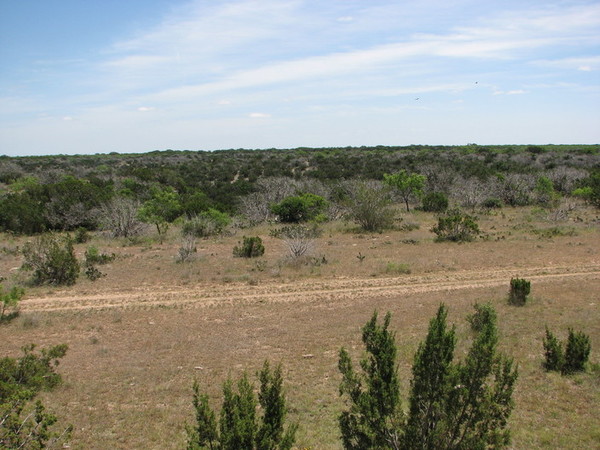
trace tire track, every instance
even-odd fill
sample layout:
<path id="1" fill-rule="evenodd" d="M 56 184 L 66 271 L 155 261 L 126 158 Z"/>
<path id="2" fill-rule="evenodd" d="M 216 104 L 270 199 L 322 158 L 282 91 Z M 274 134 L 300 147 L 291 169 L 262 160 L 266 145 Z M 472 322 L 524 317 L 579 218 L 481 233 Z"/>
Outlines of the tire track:
<path id="1" fill-rule="evenodd" d="M 507 286 L 511 277 L 524 277 L 532 281 L 557 282 L 569 279 L 594 280 L 600 279 L 600 264 L 592 263 L 588 265 L 572 266 L 557 266 L 526 268 L 516 268 L 493 270 L 474 270 L 438 273 L 388 278 L 341 278 L 321 280 L 304 280 L 287 283 L 269 283 L 253 286 L 247 284 L 207 285 L 162 288 L 158 287 L 137 288 L 119 291 L 114 289 L 98 294 L 65 295 L 62 291 L 48 296 L 26 299 L 21 302 L 21 310 L 25 312 L 46 312 L 118 309 L 142 309 L 162 307 L 192 308 L 209 307 L 216 307 L 220 305 L 294 302 L 305 303 L 321 301 L 345 301 L 368 296 L 389 297 L 407 294 L 471 289 Z"/>

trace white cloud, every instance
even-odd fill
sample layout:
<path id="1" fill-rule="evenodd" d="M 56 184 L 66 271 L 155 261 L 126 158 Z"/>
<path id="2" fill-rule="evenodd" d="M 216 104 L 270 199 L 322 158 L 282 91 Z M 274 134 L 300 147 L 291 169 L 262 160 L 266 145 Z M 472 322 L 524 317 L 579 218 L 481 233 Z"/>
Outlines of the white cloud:
<path id="1" fill-rule="evenodd" d="M 142 107 L 137 108 L 138 111 L 143 112 L 148 112 L 153 111 L 157 108 L 151 107 L 142 106 Z"/>
<path id="2" fill-rule="evenodd" d="M 249 117 L 255 119 L 261 119 L 270 118 L 271 116 L 270 114 L 264 113 L 255 112 L 249 114 Z"/>

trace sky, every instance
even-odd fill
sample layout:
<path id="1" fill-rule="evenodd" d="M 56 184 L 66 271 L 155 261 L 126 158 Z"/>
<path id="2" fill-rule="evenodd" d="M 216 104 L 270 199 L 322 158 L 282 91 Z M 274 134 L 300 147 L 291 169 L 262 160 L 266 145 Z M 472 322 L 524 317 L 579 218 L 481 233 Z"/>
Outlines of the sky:
<path id="1" fill-rule="evenodd" d="M 0 0 L 0 155 L 19 156 L 53 154 L 135 153 L 169 149 L 196 150 L 394 145 L 535 144 L 600 144 L 600 1 L 578 0 L 452 0 L 38 0 Z"/>

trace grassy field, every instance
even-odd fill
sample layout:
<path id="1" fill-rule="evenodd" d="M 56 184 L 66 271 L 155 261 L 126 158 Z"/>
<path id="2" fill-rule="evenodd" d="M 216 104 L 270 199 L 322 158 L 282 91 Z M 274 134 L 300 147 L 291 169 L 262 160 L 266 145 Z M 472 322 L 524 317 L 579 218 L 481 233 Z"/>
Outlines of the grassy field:
<path id="1" fill-rule="evenodd" d="M 327 223 L 308 264 L 286 264 L 284 243 L 271 237 L 266 225 L 213 239 L 198 241 L 196 259 L 185 263 L 174 262 L 180 243 L 176 228 L 162 246 L 147 238 L 134 243 L 113 241 L 97 235 L 92 242 L 76 246 L 80 257 L 89 244 L 117 255 L 116 260 L 99 269 L 107 275 L 94 283 L 82 277 L 74 287 L 29 287 L 18 318 L 0 327 L 1 354 L 15 356 L 27 342 L 47 346 L 66 342 L 70 348 L 59 368 L 65 383 L 53 392 L 43 394 L 44 403 L 64 421 L 75 425 L 70 448 L 182 448 L 185 444 L 185 423 L 193 421 L 192 384 L 196 378 L 218 405 L 223 381 L 246 371 L 253 375 L 265 359 L 282 364 L 291 420 L 299 423 L 298 448 L 341 448 L 336 416 L 344 406 L 337 392 L 340 378 L 337 368 L 338 350 L 344 345 L 357 360 L 361 354 L 360 329 L 375 310 L 390 311 L 399 349 L 399 366 L 404 394 L 408 391 L 413 354 L 427 331 L 427 324 L 441 302 L 448 304 L 450 322 L 457 325 L 459 343 L 456 355 L 462 357 L 472 337 L 465 319 L 475 302 L 491 302 L 498 312 L 501 349 L 518 361 L 519 375 L 511 424 L 514 448 L 600 448 L 600 375 L 598 352 L 600 345 L 600 228 L 597 210 L 581 209 L 573 221 L 550 223 L 538 211 L 530 209 L 506 209 L 479 217 L 485 237 L 468 244 L 435 243 L 430 229 L 435 216 L 419 212 L 403 216 L 402 229 L 374 235 L 357 233 L 349 223 Z M 566 378 L 542 369 L 542 338 L 546 324 L 564 340 L 569 326 L 591 335 L 593 366 L 587 372 Z M 17 270 L 23 261 L 17 250 L 26 240 L 5 235 L 0 244 L 0 274 L 10 279 L 23 279 L 28 275 Z M 532 298 L 525 307 L 510 307 L 506 301 L 510 277 L 520 276 L 532 281 Z M 252 260 L 232 257 L 232 249 L 244 236 L 262 236 L 266 249 L 265 256 Z"/>

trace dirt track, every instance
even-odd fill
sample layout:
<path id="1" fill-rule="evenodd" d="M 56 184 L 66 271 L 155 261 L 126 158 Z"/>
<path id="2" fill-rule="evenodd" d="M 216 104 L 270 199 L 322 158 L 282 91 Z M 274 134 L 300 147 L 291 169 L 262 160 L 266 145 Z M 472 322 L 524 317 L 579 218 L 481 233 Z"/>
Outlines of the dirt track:
<path id="1" fill-rule="evenodd" d="M 403 294 L 459 290 L 508 285 L 509 278 L 518 276 L 537 282 L 558 282 L 562 280 L 574 278 L 584 280 L 600 279 L 600 264 L 591 263 L 586 265 L 564 267 L 558 266 L 493 270 L 471 270 L 411 276 L 407 275 L 391 278 L 340 278 L 320 280 L 313 279 L 287 283 L 268 283 L 254 286 L 247 284 L 219 284 L 178 287 L 149 287 L 125 290 L 110 290 L 100 293 L 73 295 L 65 295 L 64 291 L 46 297 L 28 298 L 21 303 L 21 311 L 69 311 L 119 308 L 124 309 L 143 309 L 157 307 L 195 308 L 217 306 L 223 304 L 248 304 L 268 302 L 299 302 L 303 303 L 327 300 L 332 301 L 347 301 L 366 296 L 389 297 Z"/>

